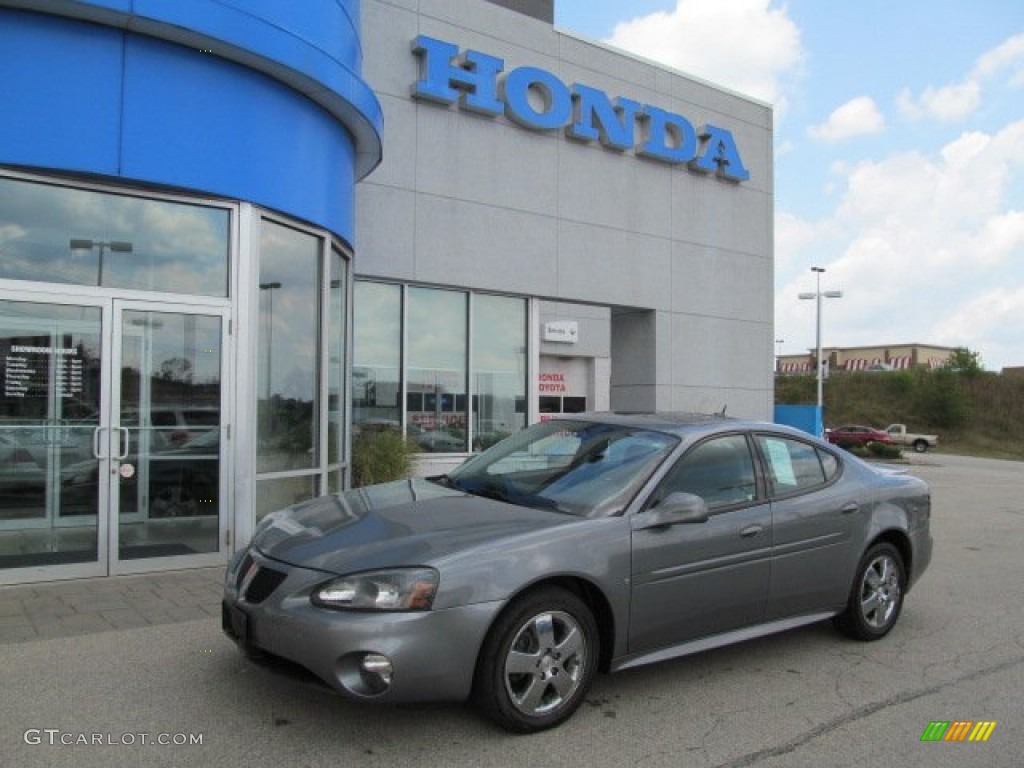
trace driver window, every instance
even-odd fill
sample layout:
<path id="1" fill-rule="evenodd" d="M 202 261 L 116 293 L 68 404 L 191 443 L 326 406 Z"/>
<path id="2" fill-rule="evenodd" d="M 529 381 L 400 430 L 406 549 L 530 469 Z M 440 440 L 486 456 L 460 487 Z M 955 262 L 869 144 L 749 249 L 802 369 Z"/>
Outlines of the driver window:
<path id="1" fill-rule="evenodd" d="M 743 435 L 731 435 L 708 440 L 690 449 L 670 471 L 655 494 L 656 503 L 674 492 L 690 493 L 702 497 L 712 511 L 721 508 L 754 500 L 756 496 L 756 482 L 752 459 L 748 444 Z"/>

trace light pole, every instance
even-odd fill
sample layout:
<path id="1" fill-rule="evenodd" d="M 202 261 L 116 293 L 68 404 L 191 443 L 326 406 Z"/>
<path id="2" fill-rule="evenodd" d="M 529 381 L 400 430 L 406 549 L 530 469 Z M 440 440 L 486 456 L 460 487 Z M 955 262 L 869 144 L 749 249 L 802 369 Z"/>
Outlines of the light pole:
<path id="1" fill-rule="evenodd" d="M 97 286 L 102 286 L 103 282 L 104 253 L 108 248 L 111 252 L 120 253 L 132 253 L 134 245 L 130 242 L 120 241 L 96 241 L 89 239 L 81 239 L 75 238 L 70 240 L 69 246 L 72 252 L 79 252 L 90 251 L 95 248 L 98 248 L 98 267 Z"/>
<path id="2" fill-rule="evenodd" d="M 821 335 L 822 297 L 829 298 L 841 298 L 843 294 L 839 291 L 821 291 L 820 282 L 821 276 L 826 270 L 820 267 L 812 267 L 811 269 L 816 275 L 816 291 L 812 293 L 808 292 L 799 294 L 799 299 L 814 299 L 816 303 L 816 350 L 817 384 L 817 406 L 820 412 L 823 406 L 823 372 Z"/>
<path id="3" fill-rule="evenodd" d="M 781 373 L 781 362 L 782 346 L 785 340 L 780 338 L 775 339 L 775 343 L 777 346 L 776 359 L 776 363 L 775 367 L 776 373 Z"/>

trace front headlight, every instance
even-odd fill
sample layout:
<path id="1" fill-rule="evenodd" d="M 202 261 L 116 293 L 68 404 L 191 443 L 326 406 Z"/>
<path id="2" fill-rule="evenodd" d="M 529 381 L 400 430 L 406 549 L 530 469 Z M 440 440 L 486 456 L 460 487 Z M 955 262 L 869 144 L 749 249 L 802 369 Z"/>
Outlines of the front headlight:
<path id="1" fill-rule="evenodd" d="M 311 595 L 311 602 L 320 607 L 332 609 L 362 611 L 425 611 L 431 608 L 439 582 L 439 574 L 432 568 L 411 568 L 361 573 L 336 578 L 318 587 Z"/>

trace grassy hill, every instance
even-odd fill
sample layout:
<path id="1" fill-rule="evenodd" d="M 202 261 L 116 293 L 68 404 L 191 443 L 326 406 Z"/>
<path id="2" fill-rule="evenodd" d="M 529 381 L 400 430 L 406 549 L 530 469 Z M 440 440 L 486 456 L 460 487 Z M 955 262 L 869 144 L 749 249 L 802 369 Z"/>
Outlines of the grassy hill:
<path id="1" fill-rule="evenodd" d="M 905 423 L 910 431 L 939 434 L 940 440 L 939 451 L 997 458 L 1024 460 L 1024 377 L 1001 375 L 983 372 L 961 373 L 945 370 L 933 371 L 910 371 L 858 373 L 835 373 L 824 382 L 824 425 L 861 424 L 883 428 L 890 423 Z M 814 404 L 816 397 L 816 381 L 811 376 L 781 376 L 776 378 L 775 400 L 777 404 Z"/>

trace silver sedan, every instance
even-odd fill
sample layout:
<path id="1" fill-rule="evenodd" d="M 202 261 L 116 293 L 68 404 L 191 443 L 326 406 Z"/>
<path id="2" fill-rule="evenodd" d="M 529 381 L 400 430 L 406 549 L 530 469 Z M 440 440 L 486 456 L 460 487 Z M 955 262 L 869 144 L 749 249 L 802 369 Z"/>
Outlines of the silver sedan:
<path id="1" fill-rule="evenodd" d="M 261 521 L 249 546 L 234 557 L 226 574 L 223 627 L 250 657 L 280 657 L 303 666 L 336 691 L 355 699 L 382 703 L 473 699 L 481 711 L 509 730 L 528 733 L 561 724 L 579 707 L 596 673 L 622 670 L 829 619 L 845 634 L 866 642 L 884 637 L 896 623 L 906 594 L 931 560 L 930 493 L 924 482 L 889 467 L 874 467 L 802 432 L 779 426 L 714 416 L 585 414 L 536 424 L 472 458 L 449 475 L 355 489 L 273 513 Z"/>

